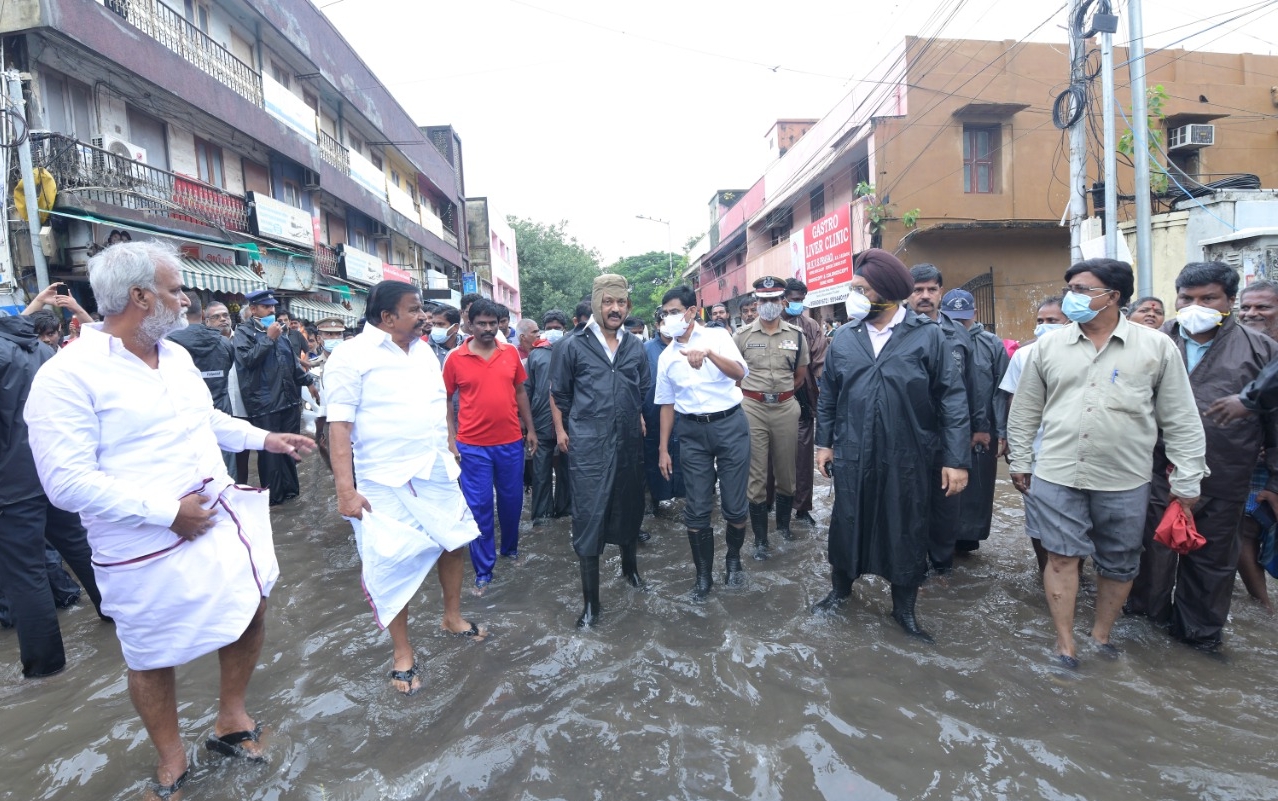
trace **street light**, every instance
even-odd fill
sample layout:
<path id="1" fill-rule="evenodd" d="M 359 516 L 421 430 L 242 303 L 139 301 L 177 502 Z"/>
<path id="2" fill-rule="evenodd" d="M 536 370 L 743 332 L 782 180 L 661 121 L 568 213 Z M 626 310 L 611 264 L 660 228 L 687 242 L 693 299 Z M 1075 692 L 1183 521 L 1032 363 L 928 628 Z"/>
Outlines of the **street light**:
<path id="1" fill-rule="evenodd" d="M 669 275 L 670 279 L 673 279 L 673 263 L 672 242 L 671 223 L 666 220 L 651 217 L 643 215 L 636 215 L 637 219 L 646 220 L 663 224 L 667 227 L 668 239 L 668 249 Z"/>

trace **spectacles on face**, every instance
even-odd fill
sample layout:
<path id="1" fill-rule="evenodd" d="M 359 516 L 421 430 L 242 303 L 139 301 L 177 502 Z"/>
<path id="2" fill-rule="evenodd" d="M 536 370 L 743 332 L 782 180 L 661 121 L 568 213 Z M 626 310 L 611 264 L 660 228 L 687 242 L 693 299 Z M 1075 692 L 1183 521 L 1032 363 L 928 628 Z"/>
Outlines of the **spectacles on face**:
<path id="1" fill-rule="evenodd" d="M 863 296 L 868 296 L 868 288 L 863 286 L 855 285 L 850 286 L 850 291 Z"/>
<path id="2" fill-rule="evenodd" d="M 1063 288 L 1063 293 L 1068 293 L 1072 292 L 1080 294 L 1089 294 L 1100 292 L 1109 292 L 1114 290 L 1106 287 L 1090 287 L 1083 285 L 1068 285 Z"/>
<path id="3" fill-rule="evenodd" d="M 686 313 L 687 309 L 678 309 L 676 310 L 657 310 L 655 313 L 655 318 L 659 323 L 668 317 L 673 316 L 681 316 Z"/>

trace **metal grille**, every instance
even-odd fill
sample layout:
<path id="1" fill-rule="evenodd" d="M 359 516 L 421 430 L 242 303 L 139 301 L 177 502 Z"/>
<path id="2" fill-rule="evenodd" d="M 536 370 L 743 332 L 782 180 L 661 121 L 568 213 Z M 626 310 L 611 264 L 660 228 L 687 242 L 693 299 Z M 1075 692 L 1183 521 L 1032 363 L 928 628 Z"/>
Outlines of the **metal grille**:
<path id="1" fill-rule="evenodd" d="M 964 284 L 960 288 L 973 294 L 976 311 L 976 320 L 982 323 L 986 330 L 992 333 L 996 333 L 995 314 L 995 295 L 993 273 L 993 267 L 987 273 L 978 275 Z"/>
<path id="2" fill-rule="evenodd" d="M 180 176 L 58 134 L 32 134 L 33 158 L 36 166 L 49 170 L 62 193 L 104 204 L 148 212 L 154 215 L 237 232 L 248 232 L 245 198 L 188 177 Z"/>
<path id="3" fill-rule="evenodd" d="M 240 60 L 180 14 L 158 0 L 110 0 L 105 6 L 169 49 L 259 107 L 263 107 L 262 85 L 260 76 L 252 67 Z"/>
<path id="4" fill-rule="evenodd" d="M 350 171 L 350 162 L 348 149 L 342 145 L 333 137 L 321 130 L 319 134 L 319 142 L 322 159 L 338 169 L 341 173 L 349 175 Z"/>

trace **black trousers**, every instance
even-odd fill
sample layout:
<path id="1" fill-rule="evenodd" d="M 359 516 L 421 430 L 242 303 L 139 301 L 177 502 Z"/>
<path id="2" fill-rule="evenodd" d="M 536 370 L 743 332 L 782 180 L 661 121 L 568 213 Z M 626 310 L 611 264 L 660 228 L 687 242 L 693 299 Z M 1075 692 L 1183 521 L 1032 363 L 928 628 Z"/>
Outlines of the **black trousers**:
<path id="1" fill-rule="evenodd" d="M 87 534 L 77 515 L 53 507 L 43 494 L 33 498 L 0 507 L 0 590 L 8 598 L 18 638 L 23 675 L 30 678 L 49 675 L 64 669 L 66 660 L 53 593 L 50 586 L 45 557 L 46 539 L 61 553 L 100 613 L 101 598 L 92 566 Z"/>
<path id="2" fill-rule="evenodd" d="M 1139 573 L 1133 585 L 1126 608 L 1133 613 L 1146 615 L 1155 623 L 1168 625 L 1171 635 L 1195 645 L 1214 646 L 1221 642 L 1223 629 L 1228 619 L 1241 543 L 1239 531 L 1245 505 L 1243 501 L 1228 501 L 1204 496 L 1193 511 L 1196 528 L 1206 541 L 1205 546 L 1182 556 L 1152 540 L 1168 504 L 1168 491 L 1165 482 L 1154 482 L 1146 520 L 1144 550 L 1141 556 Z"/>
<path id="3" fill-rule="evenodd" d="M 565 516 L 571 513 L 568 471 L 568 455 L 557 452 L 557 442 L 553 435 L 543 437 L 538 434 L 538 447 L 532 458 L 532 520 L 538 520 Z"/>
<path id="4" fill-rule="evenodd" d="M 258 452 L 258 465 L 259 479 L 263 487 L 269 488 L 269 505 L 276 505 L 299 495 L 300 489 L 296 463 L 293 457 L 287 454 L 274 454 L 263 450 Z M 271 432 L 297 433 L 300 422 L 300 405 L 269 413 L 250 417 L 250 424 Z"/>

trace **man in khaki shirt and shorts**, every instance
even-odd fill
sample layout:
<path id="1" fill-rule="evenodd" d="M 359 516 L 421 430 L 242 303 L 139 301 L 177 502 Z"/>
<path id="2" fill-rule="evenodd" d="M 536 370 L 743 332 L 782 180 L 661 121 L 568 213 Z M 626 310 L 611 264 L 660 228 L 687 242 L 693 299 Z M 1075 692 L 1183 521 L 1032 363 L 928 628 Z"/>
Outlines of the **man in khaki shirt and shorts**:
<path id="1" fill-rule="evenodd" d="M 1171 497 L 1191 513 L 1200 493 L 1200 482 L 1207 473 L 1204 432 L 1183 360 L 1174 342 L 1162 332 L 1129 323 L 1120 311 L 1133 295 L 1133 274 L 1129 264 L 1110 259 L 1093 259 L 1074 264 L 1065 274 L 1066 291 L 1061 310 L 1074 323 L 1040 337 L 1025 365 L 1011 407 L 1008 424 L 1011 478 L 1038 520 L 1042 544 L 1049 556 L 1043 582 L 1056 633 L 1057 661 L 1069 668 L 1077 667 L 1073 629 L 1078 583 L 1077 559 L 1091 556 L 1097 571 L 1096 613 L 1091 635 L 1101 656 L 1117 656 L 1109 636 L 1139 569 L 1155 446 L 1160 434 L 1168 460 L 1175 466 L 1169 477 Z M 1032 445 L 1041 423 L 1042 443 L 1035 461 Z"/>
<path id="2" fill-rule="evenodd" d="M 791 539 L 789 528 L 796 483 L 796 453 L 800 407 L 794 391 L 804 384 L 810 359 L 808 345 L 801 329 L 781 319 L 784 306 L 785 279 L 766 275 L 754 282 L 754 297 L 758 303 L 758 318 L 736 334 L 735 342 L 750 370 L 739 384 L 744 397 L 743 406 L 749 422 L 751 446 L 748 491 L 750 518 L 755 540 L 754 559 L 761 560 L 768 558 L 768 508 L 766 503 L 769 460 L 775 477 L 776 530 L 784 539 Z"/>

